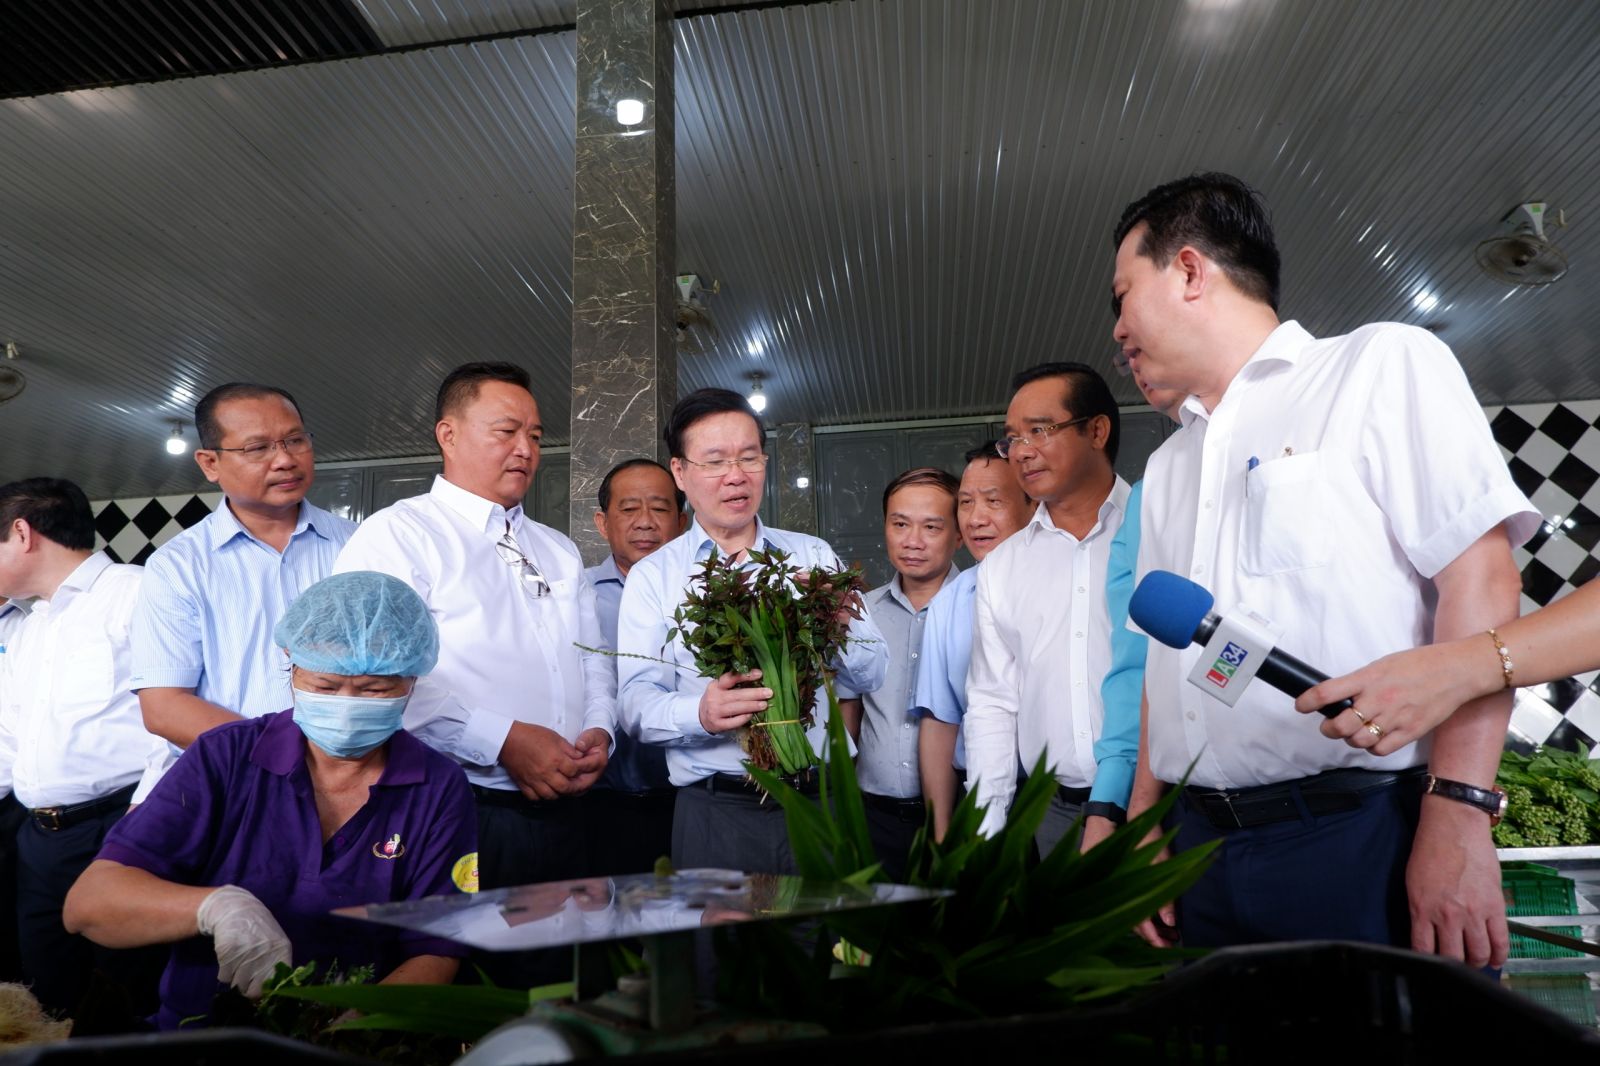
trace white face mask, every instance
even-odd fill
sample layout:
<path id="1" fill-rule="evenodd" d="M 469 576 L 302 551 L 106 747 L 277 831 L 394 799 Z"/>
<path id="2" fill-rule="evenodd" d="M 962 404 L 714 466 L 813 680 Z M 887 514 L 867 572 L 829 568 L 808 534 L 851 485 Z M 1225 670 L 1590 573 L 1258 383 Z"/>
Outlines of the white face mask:
<path id="1" fill-rule="evenodd" d="M 354 697 L 313 693 L 294 688 L 294 722 L 310 742 L 336 758 L 354 759 L 364 756 L 383 744 L 401 728 L 403 713 L 410 694 L 390 698 Z"/>

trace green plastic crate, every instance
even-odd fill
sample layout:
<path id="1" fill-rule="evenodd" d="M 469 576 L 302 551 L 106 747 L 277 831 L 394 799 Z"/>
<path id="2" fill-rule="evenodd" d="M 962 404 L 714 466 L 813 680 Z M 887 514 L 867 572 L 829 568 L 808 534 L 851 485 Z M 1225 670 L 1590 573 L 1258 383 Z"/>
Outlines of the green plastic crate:
<path id="1" fill-rule="evenodd" d="M 1552 868 L 1529 862 L 1504 863 L 1502 869 L 1502 884 L 1508 917 L 1545 916 L 1577 914 L 1575 884 Z M 1581 957 L 1583 953 L 1514 933 L 1511 938 L 1510 953 L 1511 958 L 1540 959 Z M 1556 927 L 1551 931 L 1582 939 L 1581 927 Z"/>

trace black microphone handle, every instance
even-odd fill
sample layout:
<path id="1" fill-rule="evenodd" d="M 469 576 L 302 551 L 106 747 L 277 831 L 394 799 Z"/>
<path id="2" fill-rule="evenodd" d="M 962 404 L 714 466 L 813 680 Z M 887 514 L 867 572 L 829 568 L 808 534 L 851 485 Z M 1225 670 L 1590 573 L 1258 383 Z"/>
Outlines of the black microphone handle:
<path id="1" fill-rule="evenodd" d="M 1328 679 L 1326 675 L 1280 649 L 1274 648 L 1267 656 L 1257 672 L 1258 679 L 1279 690 L 1296 698 L 1317 684 Z M 1344 710 L 1354 708 L 1353 700 L 1348 698 L 1319 708 L 1319 713 L 1332 719 Z"/>

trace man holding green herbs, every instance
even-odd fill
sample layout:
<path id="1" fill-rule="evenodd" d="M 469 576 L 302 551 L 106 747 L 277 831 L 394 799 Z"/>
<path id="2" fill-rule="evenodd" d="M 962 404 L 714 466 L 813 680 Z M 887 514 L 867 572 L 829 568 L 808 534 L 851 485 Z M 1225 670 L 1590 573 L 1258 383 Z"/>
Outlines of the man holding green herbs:
<path id="1" fill-rule="evenodd" d="M 624 590 L 618 621 L 618 683 L 623 726 L 645 743 L 665 746 L 670 779 L 679 790 L 674 814 L 672 860 L 680 868 L 712 866 L 778 874 L 796 872 L 782 810 L 747 779 L 737 732 L 774 697 L 771 687 L 739 685 L 761 680 L 760 671 L 702 678 L 684 640 L 669 640 L 673 617 L 710 553 L 744 560 L 751 549 L 783 551 L 795 569 L 840 568 L 838 557 L 826 543 L 809 535 L 765 527 L 758 517 L 766 462 L 764 427 L 743 396 L 726 389 L 702 389 L 680 400 L 671 413 L 665 433 L 674 480 L 687 496 L 695 517 L 687 532 L 633 566 Z M 864 611 L 849 624 L 849 640 L 833 663 L 843 695 L 876 690 L 884 680 L 888 658 L 881 634 Z M 815 750 L 823 750 L 828 697 L 819 691 L 810 739 Z M 814 789 L 814 782 L 800 780 L 799 787 Z"/>

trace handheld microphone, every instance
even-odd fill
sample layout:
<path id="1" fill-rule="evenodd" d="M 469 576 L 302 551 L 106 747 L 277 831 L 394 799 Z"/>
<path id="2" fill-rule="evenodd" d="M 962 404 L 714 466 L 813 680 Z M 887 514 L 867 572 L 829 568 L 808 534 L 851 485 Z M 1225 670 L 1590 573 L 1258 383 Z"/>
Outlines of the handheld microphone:
<path id="1" fill-rule="evenodd" d="M 1135 590 L 1130 602 L 1129 615 L 1145 633 L 1169 647 L 1183 649 L 1192 643 L 1207 645 L 1225 621 L 1213 611 L 1214 598 L 1205 588 L 1179 575 L 1156 569 L 1148 573 Z M 1253 675 L 1278 690 L 1296 698 L 1317 684 L 1328 679 L 1326 675 L 1277 647 L 1267 647 Z M 1219 688 L 1225 688 L 1233 673 L 1226 662 L 1230 649 L 1236 660 L 1231 664 L 1237 668 L 1251 653 L 1230 642 L 1208 673 Z M 1321 707 L 1319 712 L 1329 719 L 1354 706 L 1349 698 Z"/>

